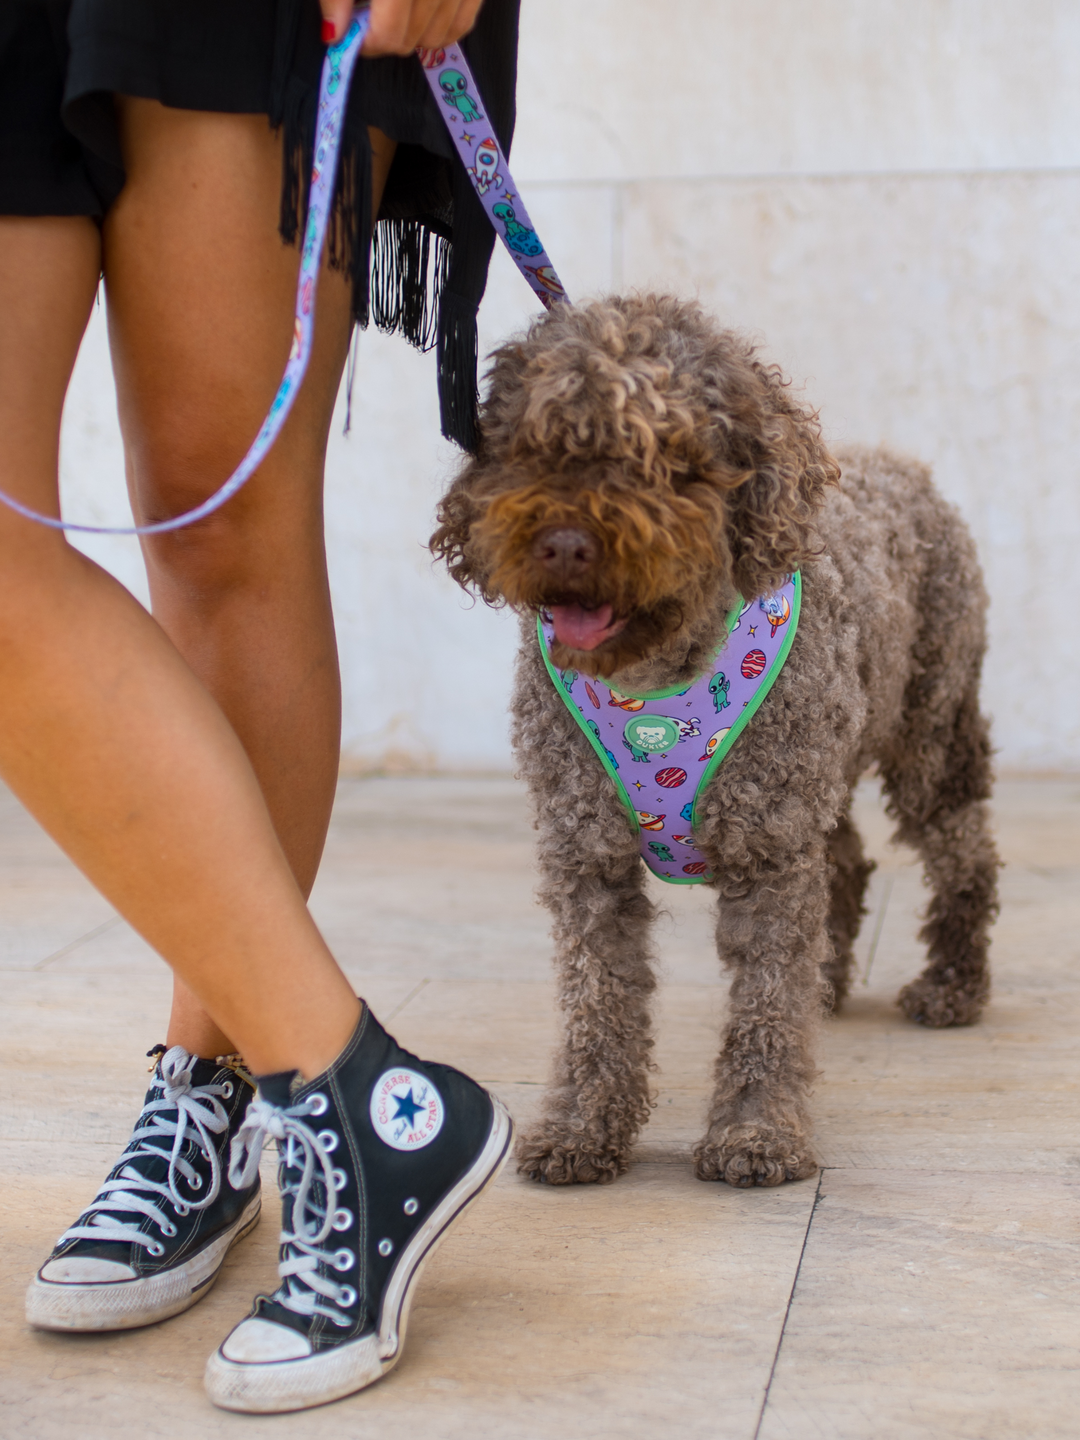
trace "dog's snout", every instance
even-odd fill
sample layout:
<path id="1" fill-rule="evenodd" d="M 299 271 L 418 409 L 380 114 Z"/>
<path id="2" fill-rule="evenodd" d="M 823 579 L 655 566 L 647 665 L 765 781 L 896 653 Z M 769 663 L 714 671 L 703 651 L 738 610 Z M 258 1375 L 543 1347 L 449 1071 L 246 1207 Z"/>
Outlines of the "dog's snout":
<path id="1" fill-rule="evenodd" d="M 588 573 L 595 563 L 599 552 L 598 542 L 588 531 L 571 526 L 547 527 L 538 533 L 533 544 L 533 558 L 553 576 L 565 580 L 579 578 Z"/>

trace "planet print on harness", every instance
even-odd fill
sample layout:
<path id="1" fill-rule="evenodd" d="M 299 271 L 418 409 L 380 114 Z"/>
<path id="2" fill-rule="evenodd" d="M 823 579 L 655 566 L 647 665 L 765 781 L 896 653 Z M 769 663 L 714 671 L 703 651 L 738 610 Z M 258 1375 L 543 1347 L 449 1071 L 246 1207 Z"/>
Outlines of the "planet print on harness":
<path id="1" fill-rule="evenodd" d="M 753 649 L 745 655 L 741 664 L 741 673 L 745 679 L 754 679 L 761 675 L 766 667 L 767 661 L 764 652 L 759 649 Z"/>
<path id="2" fill-rule="evenodd" d="M 655 779 L 657 784 L 668 789 L 675 789 L 685 783 L 688 777 L 686 771 L 678 767 L 669 767 L 657 773 Z"/>
<path id="3" fill-rule="evenodd" d="M 759 602 L 759 608 L 765 615 L 771 627 L 771 636 L 775 636 L 777 629 L 789 622 L 791 615 L 791 608 L 787 597 L 781 592 L 762 598 Z"/>
<path id="4" fill-rule="evenodd" d="M 402 1152 L 422 1148 L 435 1139 L 443 1126 L 445 1110 L 441 1095 L 429 1079 L 406 1067 L 385 1072 L 375 1084 L 370 1100 L 369 1113 L 375 1133 L 389 1147 Z"/>

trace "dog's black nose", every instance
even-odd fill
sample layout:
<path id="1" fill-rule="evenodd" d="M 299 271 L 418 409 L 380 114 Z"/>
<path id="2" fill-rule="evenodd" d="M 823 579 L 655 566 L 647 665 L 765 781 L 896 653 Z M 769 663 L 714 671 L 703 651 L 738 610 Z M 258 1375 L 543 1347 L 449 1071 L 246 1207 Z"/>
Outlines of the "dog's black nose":
<path id="1" fill-rule="evenodd" d="M 533 542 L 532 557 L 552 575 L 560 579 L 568 580 L 582 577 L 591 569 L 597 559 L 599 548 L 596 538 L 582 529 L 566 526 L 546 528 L 538 533 Z"/>

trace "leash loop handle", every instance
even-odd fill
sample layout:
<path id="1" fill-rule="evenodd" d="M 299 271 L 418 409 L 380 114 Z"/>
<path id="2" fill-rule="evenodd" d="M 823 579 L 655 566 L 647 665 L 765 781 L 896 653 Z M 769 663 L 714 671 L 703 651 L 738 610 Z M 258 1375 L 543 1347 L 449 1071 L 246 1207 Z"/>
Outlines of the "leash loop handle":
<path id="1" fill-rule="evenodd" d="M 369 11 L 358 8 L 342 40 L 328 47 L 322 68 L 307 218 L 302 242 L 292 347 L 280 385 L 265 419 L 248 452 L 222 486 L 198 506 L 168 519 L 143 525 L 101 526 L 70 521 L 39 512 L 0 490 L 0 503 L 23 517 L 54 530 L 107 535 L 155 535 L 177 531 L 212 515 L 238 493 L 271 450 L 290 412 L 307 369 L 312 348 L 314 311 L 320 264 L 334 190 L 346 106 L 353 74 L 369 24 Z M 435 50 L 417 50 L 418 57 L 455 146 L 489 219 L 527 283 L 547 309 L 568 297 L 531 222 L 485 114 L 475 79 L 458 45 Z"/>

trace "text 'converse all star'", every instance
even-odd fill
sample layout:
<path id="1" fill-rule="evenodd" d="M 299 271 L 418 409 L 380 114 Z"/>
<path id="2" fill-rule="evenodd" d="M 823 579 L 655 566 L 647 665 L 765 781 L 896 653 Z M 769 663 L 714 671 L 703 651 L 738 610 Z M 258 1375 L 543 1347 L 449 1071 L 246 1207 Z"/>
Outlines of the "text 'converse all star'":
<path id="1" fill-rule="evenodd" d="M 227 1064 L 196 1058 L 176 1045 L 161 1056 L 130 1141 L 91 1203 L 63 1236 L 28 1288 L 26 1306 L 29 1323 L 45 1329 L 88 1331 L 124 1329 L 153 1323 L 185 1310 L 207 1294 L 231 1245 L 252 1229 L 259 1219 L 260 1197 L 257 1172 L 237 1189 L 224 1176 L 228 1147 L 245 1116 L 255 1090 L 249 1079 Z"/>
<path id="2" fill-rule="evenodd" d="M 393 1367 L 401 1355 L 412 1297 L 423 1264 L 446 1233 L 498 1174 L 509 1151 L 514 1126 L 503 1105 L 469 1078 L 449 1067 L 421 1061 L 397 1045 L 366 1009 L 345 1051 L 321 1077 L 297 1087 L 294 1072 L 261 1078 L 259 1093 L 234 1148 L 236 1180 L 254 1173 L 265 1136 L 277 1139 L 283 1211 L 278 1290 L 256 1299 L 252 1314 L 234 1329 L 208 1363 L 206 1380 L 209 1397 L 222 1408 L 254 1412 L 288 1411 L 325 1403 L 366 1387 Z"/>

